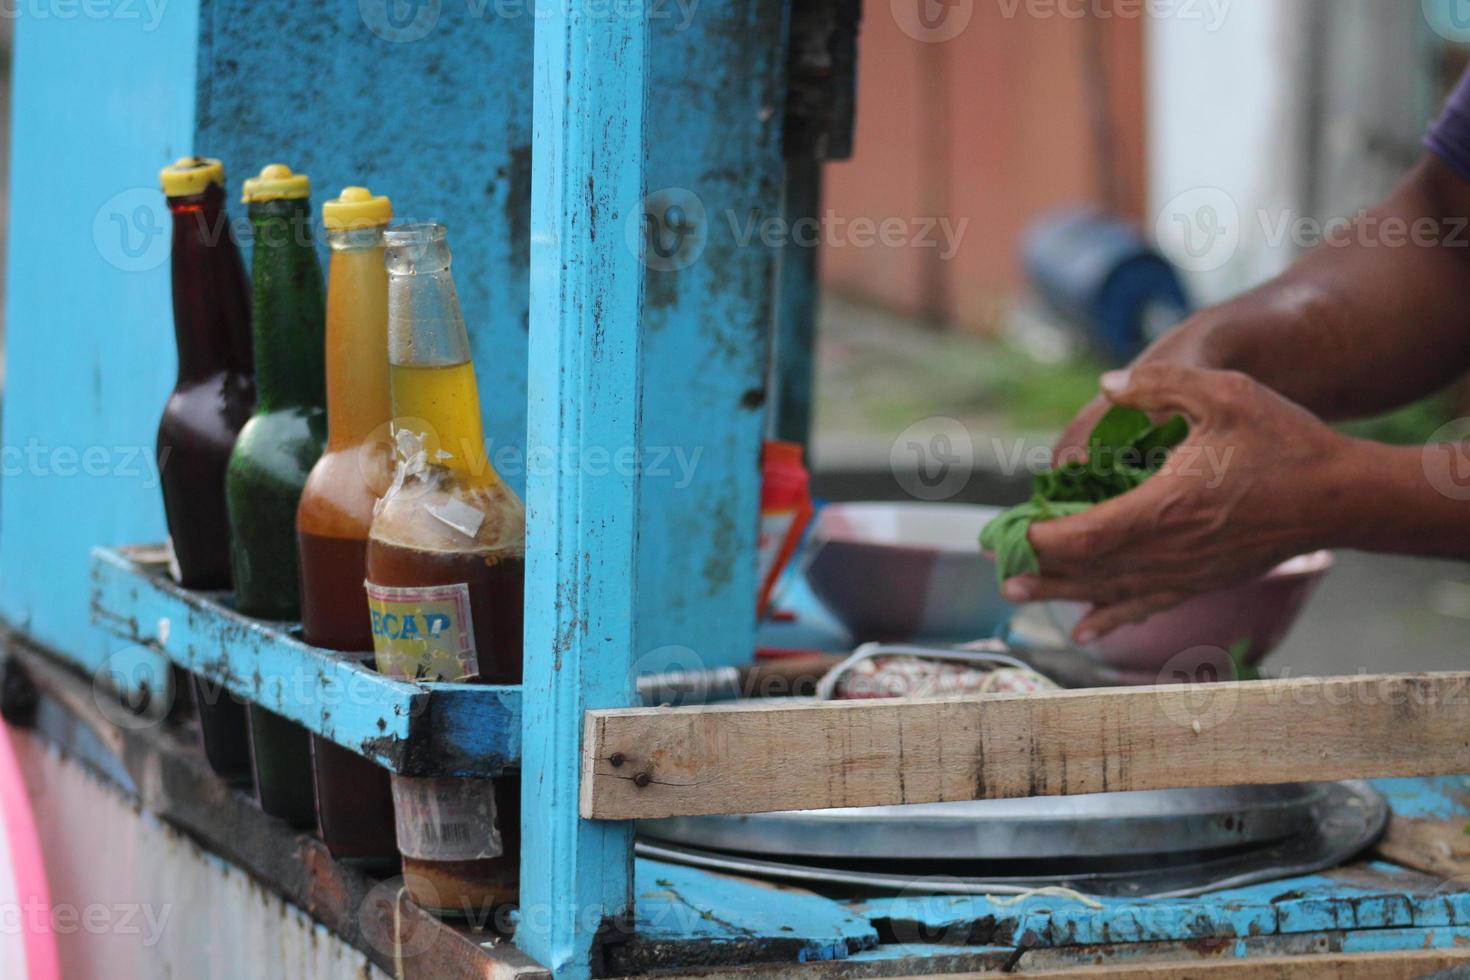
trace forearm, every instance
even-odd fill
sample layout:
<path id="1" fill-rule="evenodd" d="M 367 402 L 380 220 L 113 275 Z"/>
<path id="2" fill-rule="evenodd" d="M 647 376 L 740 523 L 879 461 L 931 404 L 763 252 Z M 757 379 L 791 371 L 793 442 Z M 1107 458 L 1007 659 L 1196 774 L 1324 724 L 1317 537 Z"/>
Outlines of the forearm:
<path id="1" fill-rule="evenodd" d="M 1470 366 L 1470 184 L 1432 156 L 1427 156 L 1389 198 L 1309 253 L 1279 278 L 1241 297 L 1203 312 L 1155 344 L 1140 360 L 1164 359 L 1195 366 L 1246 372 L 1296 402 L 1329 419 L 1359 417 L 1394 408 L 1446 386 Z"/>
<path id="2" fill-rule="evenodd" d="M 1395 447 L 1344 437 L 1337 458 L 1317 476 L 1321 521 L 1311 547 L 1344 547 L 1373 552 L 1470 559 L 1470 444 L 1448 444 L 1425 447 Z"/>

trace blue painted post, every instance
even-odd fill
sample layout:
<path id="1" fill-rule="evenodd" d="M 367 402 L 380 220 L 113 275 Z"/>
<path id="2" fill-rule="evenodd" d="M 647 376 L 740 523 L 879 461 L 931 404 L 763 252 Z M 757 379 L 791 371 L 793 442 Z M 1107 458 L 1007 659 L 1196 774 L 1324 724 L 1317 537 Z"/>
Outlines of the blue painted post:
<path id="1" fill-rule="evenodd" d="M 580 752 L 584 709 L 632 704 L 639 491 L 638 467 L 618 463 L 639 458 L 640 432 L 642 266 L 638 252 L 626 244 L 622 222 L 643 196 L 643 136 L 647 25 L 640 4 L 596 5 L 573 2 L 541 12 L 535 25 L 531 230 L 531 323 L 529 349 L 528 458 L 544 458 L 558 465 L 528 467 L 527 609 L 523 751 L 523 838 L 520 946 L 561 978 L 585 978 L 591 971 L 597 933 L 627 920 L 631 910 L 631 825 L 582 821 L 578 811 Z M 607 453 L 612 466 L 592 466 L 588 452 Z"/>
<path id="2" fill-rule="evenodd" d="M 160 4 L 104 5 L 100 15 L 46 16 L 47 6 L 8 8 L 17 30 L 12 93 L 12 150 L 6 316 L 0 555 L 0 619 L 95 671 L 120 645 L 89 623 L 88 569 L 91 546 L 162 540 L 164 525 L 154 444 L 158 419 L 175 377 L 169 285 L 169 217 L 157 181 L 159 166 L 194 150 L 195 86 L 200 14 L 196 0 Z M 244 175 L 237 164 L 231 182 Z"/>

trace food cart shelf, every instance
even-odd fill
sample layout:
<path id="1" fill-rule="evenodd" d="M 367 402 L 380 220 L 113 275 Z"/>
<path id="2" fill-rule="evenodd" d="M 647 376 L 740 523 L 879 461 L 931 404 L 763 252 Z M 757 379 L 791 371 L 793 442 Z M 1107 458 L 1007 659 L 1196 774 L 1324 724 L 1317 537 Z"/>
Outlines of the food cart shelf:
<path id="1" fill-rule="evenodd" d="M 389 679 L 335 653 L 299 641 L 296 624 L 255 620 L 233 611 L 227 594 L 195 592 L 178 587 L 168 576 L 162 547 L 96 548 L 92 556 L 92 620 L 130 645 L 111 652 L 100 664 L 77 664 L 93 671 L 96 684 L 118 695 L 129 707 L 145 717 L 165 714 L 175 701 L 172 664 L 278 714 L 395 772 L 420 776 L 490 776 L 519 763 L 521 740 L 521 687 L 450 683 L 422 684 Z"/>

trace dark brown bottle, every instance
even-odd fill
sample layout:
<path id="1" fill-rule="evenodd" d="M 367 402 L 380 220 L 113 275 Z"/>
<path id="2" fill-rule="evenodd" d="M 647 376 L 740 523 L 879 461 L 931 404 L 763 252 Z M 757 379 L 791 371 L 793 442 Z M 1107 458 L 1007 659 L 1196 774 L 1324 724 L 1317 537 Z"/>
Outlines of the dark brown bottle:
<path id="1" fill-rule="evenodd" d="M 238 433 L 251 414 L 255 403 L 249 295 L 243 264 L 224 209 L 224 169 L 218 160 L 188 156 L 161 171 L 160 177 L 172 218 L 172 294 L 179 374 L 158 426 L 157 446 L 165 511 L 169 533 L 171 574 L 180 584 L 191 589 L 224 590 L 231 587 L 231 562 L 225 496 L 225 470 Z M 232 779 L 249 777 L 244 705 L 218 685 L 193 677 L 192 686 L 206 755 L 215 772 Z"/>

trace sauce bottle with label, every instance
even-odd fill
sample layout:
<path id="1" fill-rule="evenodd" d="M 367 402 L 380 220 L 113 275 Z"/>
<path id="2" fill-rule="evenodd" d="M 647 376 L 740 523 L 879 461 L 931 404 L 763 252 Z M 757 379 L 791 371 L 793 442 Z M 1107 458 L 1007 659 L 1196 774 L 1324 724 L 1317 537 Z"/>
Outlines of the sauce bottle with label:
<path id="1" fill-rule="evenodd" d="M 331 253 L 326 294 L 326 388 L 328 428 L 326 449 L 307 479 L 296 514 L 303 638 L 311 645 L 360 655 L 370 668 L 373 643 L 364 584 L 367 541 L 375 505 L 391 481 L 393 463 L 387 345 L 387 274 L 384 266 L 382 232 L 392 218 L 391 201 L 360 187 L 348 187 L 321 208 Z M 396 860 L 392 799 L 387 771 L 352 752 L 314 734 L 310 735 L 319 834 L 335 858 L 384 864 Z"/>
<path id="2" fill-rule="evenodd" d="M 236 609 L 245 615 L 272 620 L 295 620 L 299 609 L 295 516 L 305 482 L 325 444 L 323 292 L 309 205 L 309 179 L 280 164 L 271 164 L 243 184 L 254 241 L 252 307 L 257 395 L 257 411 L 241 431 L 228 466 L 226 482 Z M 248 708 L 251 753 L 257 797 L 263 810 L 301 828 L 313 825 L 315 816 L 307 730 L 253 703 Z M 270 678 L 291 694 L 295 678 Z"/>
<path id="3" fill-rule="evenodd" d="M 219 159 L 186 156 L 161 171 L 160 178 L 172 219 L 171 271 L 174 324 L 178 355 L 178 377 L 159 424 L 157 446 L 165 514 L 168 526 L 171 575 L 186 589 L 223 590 L 230 588 L 230 549 L 225 497 L 225 470 L 238 433 L 252 413 L 255 400 L 250 328 L 250 296 L 244 269 L 224 205 L 225 172 Z M 230 779 L 249 778 L 244 705 L 219 686 L 190 675 L 206 758 L 216 773 Z"/>
<path id="4" fill-rule="evenodd" d="M 525 514 L 521 500 L 500 478 L 486 457 L 478 394 L 466 331 L 450 271 L 450 254 L 443 225 L 417 224 L 388 229 L 384 236 L 389 288 L 389 360 L 397 462 L 394 479 L 373 521 L 367 554 L 367 591 L 377 663 L 382 673 L 429 682 L 475 679 L 487 683 L 517 684 L 522 676 Z M 393 793 L 406 888 L 420 905 L 445 914 L 464 914 L 516 902 L 519 888 L 520 773 L 514 772 L 492 780 L 393 777 Z"/>

